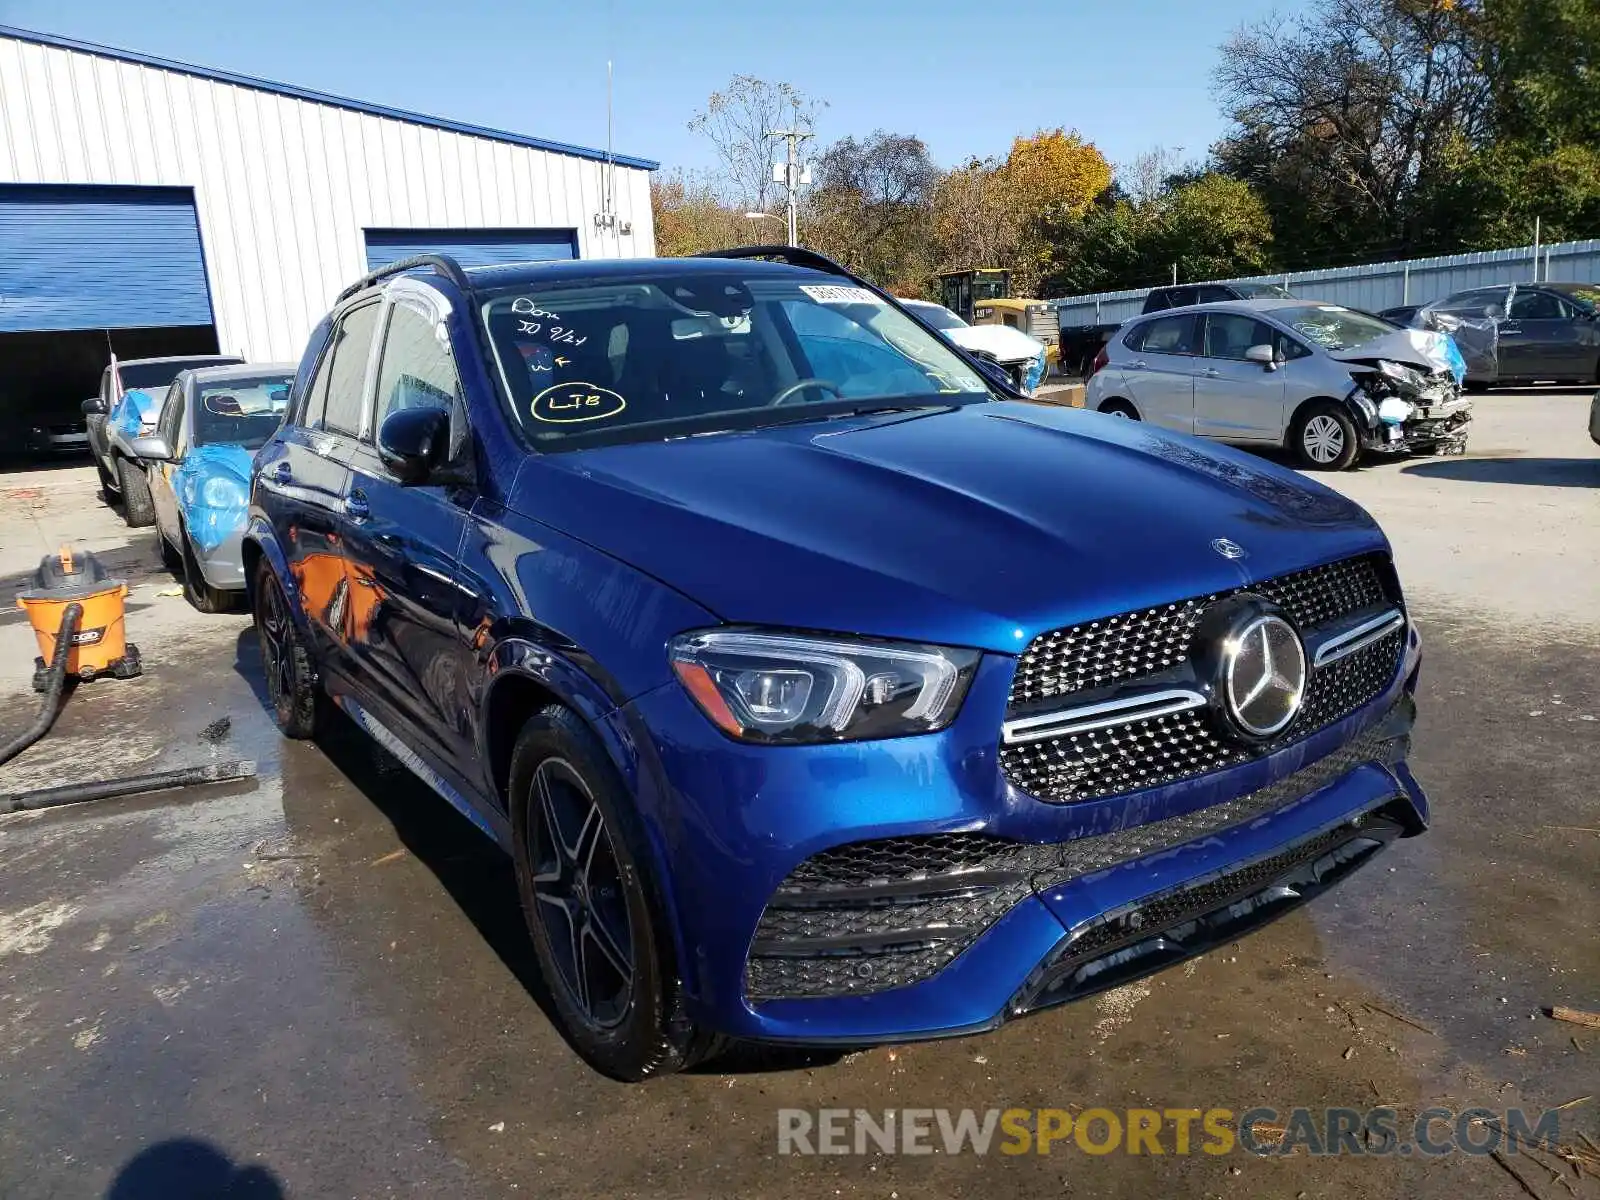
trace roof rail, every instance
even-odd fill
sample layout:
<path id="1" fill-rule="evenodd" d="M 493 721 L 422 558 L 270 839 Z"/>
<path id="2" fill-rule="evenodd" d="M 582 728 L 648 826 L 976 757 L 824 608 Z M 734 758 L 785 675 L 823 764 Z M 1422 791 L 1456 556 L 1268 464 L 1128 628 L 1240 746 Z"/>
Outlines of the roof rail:
<path id="1" fill-rule="evenodd" d="M 466 293 L 472 290 L 471 282 L 463 269 L 456 260 L 446 255 L 436 254 L 421 254 L 393 262 L 369 272 L 339 293 L 334 304 L 338 304 L 382 279 L 424 267 L 433 269 Z"/>
<path id="2" fill-rule="evenodd" d="M 796 246 L 782 245 L 752 245 L 747 246 L 699 252 L 692 257 L 739 259 L 771 258 L 796 266 L 808 267 L 862 282 L 849 270 L 835 261 L 815 251 Z"/>

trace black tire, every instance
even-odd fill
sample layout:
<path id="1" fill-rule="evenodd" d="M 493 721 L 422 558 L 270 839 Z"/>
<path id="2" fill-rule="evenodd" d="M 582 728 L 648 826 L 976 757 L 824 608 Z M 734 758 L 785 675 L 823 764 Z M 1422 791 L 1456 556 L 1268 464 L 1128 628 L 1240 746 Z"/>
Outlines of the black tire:
<path id="1" fill-rule="evenodd" d="M 115 480 L 96 455 L 95 464 L 101 487 L 101 499 L 109 506 L 114 506 L 118 499 L 117 485 Z"/>
<path id="2" fill-rule="evenodd" d="M 288 600 L 268 561 L 263 559 L 257 569 L 255 593 L 255 624 L 260 642 L 269 703 L 278 727 L 284 736 L 294 739 L 314 738 L 320 724 L 323 700 L 313 661 L 290 614 Z"/>
<path id="3" fill-rule="evenodd" d="M 166 570 L 174 574 L 180 574 L 184 569 L 184 557 L 157 528 L 157 539 L 162 563 Z"/>
<path id="4" fill-rule="evenodd" d="M 1105 400 L 1099 407 L 1098 411 L 1105 414 L 1135 421 L 1141 420 L 1139 413 L 1129 401 L 1116 398 Z"/>
<path id="5" fill-rule="evenodd" d="M 181 564 L 185 599 L 197 610 L 208 614 L 228 611 L 232 606 L 233 594 L 212 587 L 204 578 L 189 542 L 187 533 L 180 528 L 182 541 Z"/>
<path id="6" fill-rule="evenodd" d="M 1360 447 L 1357 430 L 1349 414 L 1338 405 L 1328 400 L 1309 405 L 1297 416 L 1291 431 L 1291 448 L 1303 466 L 1311 470 L 1334 471 L 1348 469 L 1359 457 Z"/>
<path id="7" fill-rule="evenodd" d="M 563 1035 L 588 1064 L 609 1077 L 630 1082 L 681 1071 L 717 1051 L 721 1039 L 691 1023 L 683 1013 L 681 979 L 671 933 L 655 915 L 666 911 L 651 869 L 642 827 L 616 771 L 595 736 L 571 710 L 551 704 L 530 717 L 517 740 L 509 772 L 508 799 L 513 828 L 515 867 L 526 923 Z"/>
<path id="8" fill-rule="evenodd" d="M 1490 383 L 1486 381 L 1482 381 L 1466 380 L 1463 385 L 1464 390 L 1469 393 L 1476 394 L 1484 394 L 1490 391 Z"/>
<path id="9" fill-rule="evenodd" d="M 139 528 L 151 526 L 155 521 L 155 510 L 148 481 L 142 469 L 128 460 L 119 457 L 116 464 L 125 521 L 129 527 Z"/>

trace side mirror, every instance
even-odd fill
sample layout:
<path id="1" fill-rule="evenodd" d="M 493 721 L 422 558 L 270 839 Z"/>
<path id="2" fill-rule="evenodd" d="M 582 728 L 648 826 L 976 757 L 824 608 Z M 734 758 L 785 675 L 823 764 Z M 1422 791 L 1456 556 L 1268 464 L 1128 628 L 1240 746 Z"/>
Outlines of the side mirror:
<path id="1" fill-rule="evenodd" d="M 171 461 L 174 456 L 173 451 L 165 437 L 159 434 L 151 434 L 130 439 L 129 447 L 133 454 L 142 460 L 155 461 Z"/>
<path id="2" fill-rule="evenodd" d="M 1245 353 L 1245 360 L 1261 364 L 1268 370 L 1274 370 L 1278 366 L 1273 346 L 1266 344 L 1259 344 L 1248 347 Z"/>
<path id="3" fill-rule="evenodd" d="M 378 431 L 376 447 L 380 459 L 403 485 L 421 484 L 448 459 L 450 412 L 444 408 L 422 407 L 395 411 L 385 419 Z"/>
<path id="4" fill-rule="evenodd" d="M 85 417 L 96 415 L 107 415 L 108 407 L 103 397 L 95 396 L 83 401 L 80 406 L 80 410 Z"/>

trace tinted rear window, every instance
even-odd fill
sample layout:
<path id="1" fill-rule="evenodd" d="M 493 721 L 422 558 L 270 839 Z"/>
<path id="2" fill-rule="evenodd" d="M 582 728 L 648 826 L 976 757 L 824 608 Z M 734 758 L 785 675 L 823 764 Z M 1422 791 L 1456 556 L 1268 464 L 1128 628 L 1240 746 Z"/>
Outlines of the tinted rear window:
<path id="1" fill-rule="evenodd" d="M 218 358 L 214 356 L 186 359 L 175 359 L 158 363 L 141 363 L 119 364 L 118 370 L 124 390 L 139 389 L 148 391 L 170 385 L 179 373 L 190 368 L 222 365 L 242 362 L 237 358 Z"/>

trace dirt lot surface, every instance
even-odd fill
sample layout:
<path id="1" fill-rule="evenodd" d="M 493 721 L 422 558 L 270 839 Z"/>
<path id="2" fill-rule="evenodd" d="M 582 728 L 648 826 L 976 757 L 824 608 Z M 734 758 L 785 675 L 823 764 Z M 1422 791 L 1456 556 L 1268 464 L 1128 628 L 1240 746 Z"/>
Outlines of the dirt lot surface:
<path id="1" fill-rule="evenodd" d="M 1585 436 L 1586 397 L 1532 391 L 1483 399 L 1468 457 L 1382 463 L 1331 481 L 1372 509 L 1390 533 L 1427 653 L 1414 769 L 1432 796 L 1435 825 L 1326 897 L 1228 949 L 1098 999 L 1017 1022 L 990 1036 L 835 1056 L 749 1050 L 694 1074 L 626 1088 L 592 1074 L 546 1020 L 507 862 L 449 808 L 348 729 L 317 745 L 281 743 L 263 712 L 258 658 L 246 617 L 194 615 L 158 569 L 151 532 L 126 530 L 98 501 L 84 469 L 0 477 L 0 574 L 6 587 L 64 537 L 105 552 L 136 584 L 128 622 L 148 662 L 144 679 L 79 687 L 49 739 L 0 771 L 0 790 L 222 759 L 257 759 L 258 782 L 0 818 L 0 1196 L 11 1198 L 702 1196 L 1526 1197 L 1522 1185 L 1490 1157 L 1250 1155 L 1087 1155 L 1067 1141 L 1048 1154 L 779 1156 L 779 1108 L 1255 1108 L 1393 1105 L 1406 1121 L 1426 1107 L 1544 1110 L 1600 1091 L 1600 1031 L 1550 1020 L 1547 1006 L 1600 1007 L 1600 451 Z M 31 718 L 32 637 L 15 614 L 0 617 L 0 730 L 17 731 Z M 1538 1197 L 1600 1196 L 1600 1179 L 1523 1154 L 1508 1159 Z M 1600 1095 L 1563 1112 L 1563 1140 L 1600 1139 Z"/>

